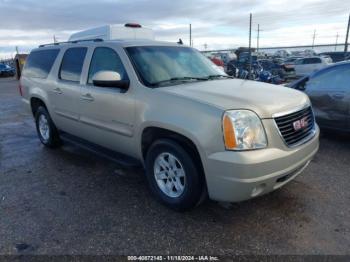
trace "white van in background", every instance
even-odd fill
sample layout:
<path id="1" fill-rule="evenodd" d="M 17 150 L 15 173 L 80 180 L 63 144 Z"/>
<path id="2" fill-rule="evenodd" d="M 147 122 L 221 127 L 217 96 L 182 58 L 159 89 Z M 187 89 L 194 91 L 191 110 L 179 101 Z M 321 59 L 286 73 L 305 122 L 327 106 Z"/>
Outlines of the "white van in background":
<path id="1" fill-rule="evenodd" d="M 111 25 L 107 25 L 86 30 L 75 33 L 70 36 L 69 41 L 77 41 L 95 39 L 101 39 L 106 41 L 108 40 L 125 39 L 132 40 L 136 39 L 151 40 L 155 40 L 154 32 L 152 29 L 143 27 L 141 25 L 132 23 L 128 23 L 124 25 L 116 25 L 118 24 Z"/>

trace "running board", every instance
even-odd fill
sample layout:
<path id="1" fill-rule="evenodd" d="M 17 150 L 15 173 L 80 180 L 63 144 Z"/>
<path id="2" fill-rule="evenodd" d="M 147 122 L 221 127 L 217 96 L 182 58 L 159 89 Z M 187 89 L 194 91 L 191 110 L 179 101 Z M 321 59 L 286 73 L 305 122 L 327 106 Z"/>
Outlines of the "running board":
<path id="1" fill-rule="evenodd" d="M 87 151 L 89 151 L 104 158 L 105 158 L 118 164 L 129 168 L 134 167 L 141 167 L 142 165 L 140 161 L 136 159 L 131 157 L 114 151 L 98 145 L 90 142 L 86 140 L 67 133 L 62 131 L 60 131 L 60 137 L 63 141 L 81 148 Z"/>

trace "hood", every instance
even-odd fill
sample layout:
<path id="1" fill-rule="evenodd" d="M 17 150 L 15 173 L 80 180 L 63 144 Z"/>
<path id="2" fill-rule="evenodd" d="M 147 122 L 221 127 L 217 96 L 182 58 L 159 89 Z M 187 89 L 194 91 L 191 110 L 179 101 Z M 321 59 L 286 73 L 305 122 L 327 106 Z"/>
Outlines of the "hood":
<path id="1" fill-rule="evenodd" d="M 228 79 L 226 80 L 221 80 L 203 81 L 159 88 L 161 90 L 165 92 L 181 96 L 214 106 L 224 110 L 235 109 L 248 109 L 257 113 L 260 118 L 272 118 L 273 114 L 297 109 L 304 105 L 310 104 L 308 97 L 302 92 L 289 88 L 278 85 L 273 85 L 254 81 L 237 79 Z"/>

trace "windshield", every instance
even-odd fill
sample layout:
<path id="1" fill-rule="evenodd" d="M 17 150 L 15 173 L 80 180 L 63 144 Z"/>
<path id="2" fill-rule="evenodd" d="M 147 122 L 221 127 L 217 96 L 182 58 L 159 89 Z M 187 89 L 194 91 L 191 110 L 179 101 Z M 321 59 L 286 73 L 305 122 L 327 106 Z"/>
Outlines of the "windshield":
<path id="1" fill-rule="evenodd" d="M 199 52 L 194 49 L 186 47 L 168 46 L 143 46 L 141 47 L 130 47 L 126 48 L 130 58 L 132 60 L 135 69 L 141 80 L 146 86 L 155 87 L 178 84 L 186 82 L 200 81 L 204 81 L 216 78 L 223 78 L 228 76 L 207 58 Z"/>

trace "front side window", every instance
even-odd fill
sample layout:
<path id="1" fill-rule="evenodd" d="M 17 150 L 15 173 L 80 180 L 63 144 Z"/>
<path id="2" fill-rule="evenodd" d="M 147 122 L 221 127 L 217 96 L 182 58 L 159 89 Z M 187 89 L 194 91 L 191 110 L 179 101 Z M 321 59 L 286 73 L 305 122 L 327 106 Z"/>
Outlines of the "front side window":
<path id="1" fill-rule="evenodd" d="M 119 56 L 118 55 L 113 49 L 105 47 L 99 47 L 94 50 L 89 70 L 88 79 L 88 84 L 92 84 L 92 79 L 95 73 L 99 72 L 100 71 L 113 71 L 119 73 L 121 77 L 121 80 L 128 80 L 128 76 L 127 75 L 124 67 Z"/>
<path id="2" fill-rule="evenodd" d="M 26 61 L 23 71 L 23 76 L 34 78 L 39 78 L 46 79 L 51 69 L 59 52 L 59 49 L 46 49 L 48 50 L 43 50 L 35 51 L 31 52 Z"/>
<path id="3" fill-rule="evenodd" d="M 208 80 L 212 77 L 217 76 L 227 77 L 224 72 L 219 69 L 206 57 L 197 51 L 191 48 L 175 46 L 141 46 L 137 47 L 131 47 L 125 48 L 128 54 L 140 79 L 146 86 L 153 87 L 157 87 L 161 85 L 171 85 L 179 83 L 187 79 L 189 81 L 200 81 Z"/>
<path id="4" fill-rule="evenodd" d="M 71 48 L 67 49 L 63 57 L 60 70 L 59 73 L 59 78 L 63 80 L 75 82 L 80 82 L 80 78 L 82 70 L 85 57 L 87 52 L 87 48 L 83 47 L 79 47 L 75 48 Z"/>

